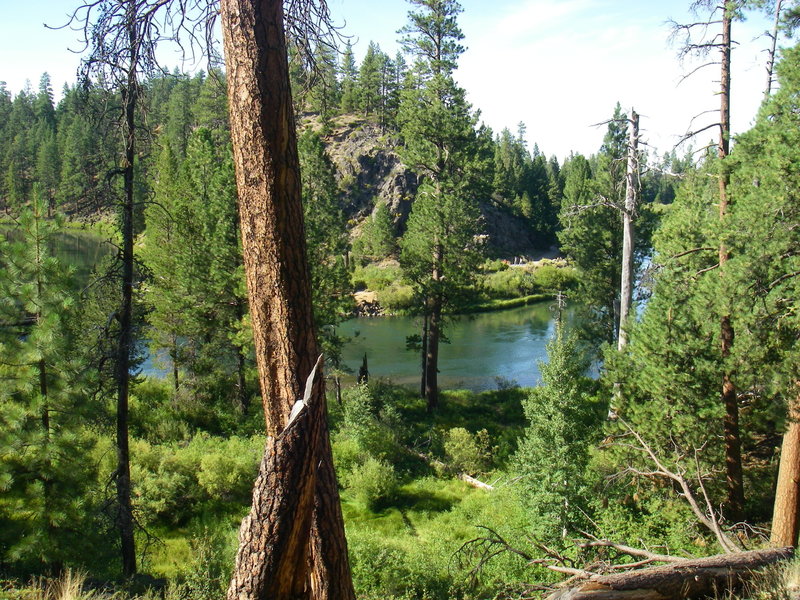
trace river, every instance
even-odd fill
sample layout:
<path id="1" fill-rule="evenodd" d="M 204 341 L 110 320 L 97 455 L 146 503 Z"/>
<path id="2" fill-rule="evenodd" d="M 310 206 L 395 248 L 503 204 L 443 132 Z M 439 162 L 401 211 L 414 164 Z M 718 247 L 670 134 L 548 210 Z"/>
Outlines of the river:
<path id="1" fill-rule="evenodd" d="M 448 324 L 445 332 L 451 343 L 440 344 L 439 385 L 444 388 L 461 388 L 481 391 L 512 383 L 527 387 L 538 384 L 540 376 L 537 362 L 546 359 L 546 344 L 553 334 L 554 324 L 553 301 L 517 308 L 462 317 Z M 405 349 L 406 336 L 420 332 L 419 320 L 409 317 L 367 317 L 348 320 L 339 327 L 339 333 L 351 338 L 343 349 L 343 363 L 354 372 L 358 371 L 366 352 L 370 376 L 390 378 L 395 383 L 412 385 L 420 383 L 420 354 Z"/>
<path id="2" fill-rule="evenodd" d="M 518 308 L 460 317 L 447 323 L 445 333 L 450 342 L 440 345 L 439 382 L 442 388 L 463 388 L 479 391 L 513 383 L 523 386 L 536 386 L 540 377 L 538 362 L 546 359 L 546 345 L 553 332 L 554 324 L 553 301 L 548 301 Z M 403 385 L 418 385 L 420 374 L 420 357 L 418 352 L 405 350 L 406 336 L 419 333 L 419 320 L 411 317 L 374 317 L 351 319 L 339 325 L 338 334 L 349 339 L 343 349 L 342 361 L 353 373 L 357 373 L 366 352 L 371 377 L 382 377 Z M 93 266 L 114 251 L 105 239 L 87 232 L 69 232 L 58 234 L 55 251 L 59 258 L 75 266 L 79 279 L 86 280 Z M 163 365 L 153 362 L 149 355 L 142 366 L 144 374 L 164 375 Z"/>

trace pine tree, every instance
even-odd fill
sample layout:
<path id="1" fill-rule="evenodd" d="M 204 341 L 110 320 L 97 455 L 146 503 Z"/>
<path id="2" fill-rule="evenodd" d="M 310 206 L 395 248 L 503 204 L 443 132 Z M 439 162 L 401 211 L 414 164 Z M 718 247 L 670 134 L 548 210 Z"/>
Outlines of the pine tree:
<path id="1" fill-rule="evenodd" d="M 357 94 L 359 110 L 366 116 L 377 114 L 380 122 L 382 120 L 384 71 L 387 57 L 374 42 L 370 42 L 366 53 L 359 70 Z"/>
<path id="2" fill-rule="evenodd" d="M 627 130 L 625 118 L 618 103 L 608 127 L 601 150 L 595 160 L 596 166 L 590 170 L 589 162 L 579 155 L 564 166 L 565 176 L 564 195 L 559 215 L 561 229 L 558 236 L 562 249 L 575 263 L 580 272 L 578 292 L 585 316 L 584 335 L 586 340 L 596 345 L 603 342 L 612 343 L 617 339 L 622 243 L 622 221 L 618 207 L 623 206 L 625 189 L 625 162 L 627 146 Z"/>
<path id="3" fill-rule="evenodd" d="M 245 311 L 243 280 L 238 240 L 238 219 L 235 206 L 232 163 L 224 148 L 218 148 L 209 129 L 199 128 L 190 137 L 185 161 L 179 165 L 167 137 L 159 162 L 156 202 L 147 208 L 147 243 L 143 258 L 154 277 L 148 291 L 153 309 L 149 319 L 154 328 L 153 338 L 156 345 L 167 349 L 173 364 L 173 381 L 176 391 L 182 383 L 186 386 L 185 393 L 207 402 L 216 397 L 224 397 L 234 390 L 233 402 L 245 410 L 250 403 L 244 379 L 244 365 L 246 352 L 237 337 Z M 182 382 L 180 373 L 182 369 L 187 380 Z"/>
<path id="4" fill-rule="evenodd" d="M 547 345 L 548 360 L 539 364 L 542 377 L 541 383 L 531 391 L 522 403 L 528 423 L 513 459 L 514 469 L 521 477 L 522 500 L 530 511 L 535 537 L 541 540 L 556 540 L 578 530 L 586 522 L 590 504 L 586 474 L 592 445 L 597 441 L 604 413 L 603 407 L 593 397 L 595 384 L 586 374 L 590 363 L 579 347 L 575 334 L 566 334 L 559 319 L 554 336 Z"/>
<path id="5" fill-rule="evenodd" d="M 298 139 L 298 150 L 300 161 L 307 248 L 311 271 L 312 295 L 315 322 L 318 329 L 322 346 L 332 365 L 336 365 L 342 341 L 335 335 L 335 327 L 348 315 L 350 306 L 350 279 L 344 258 L 348 250 L 345 216 L 340 205 L 334 167 L 327 155 L 321 137 L 308 128 Z"/>
<path id="6" fill-rule="evenodd" d="M 457 305 L 462 294 L 471 286 L 480 252 L 477 240 L 479 216 L 475 195 L 481 187 L 470 185 L 479 179 L 471 177 L 480 169 L 481 138 L 475 131 L 476 120 L 461 88 L 457 86 L 451 75 L 458 55 L 463 49 L 457 42 L 464 37 L 454 19 L 461 9 L 456 1 L 434 2 L 415 0 L 412 4 L 423 6 L 424 13 L 409 12 L 410 25 L 400 31 L 407 34 L 403 45 L 427 62 L 418 64 L 416 83 L 404 90 L 398 118 L 404 145 L 400 153 L 404 162 L 422 177 L 423 182 L 418 191 L 401 245 L 401 264 L 415 285 L 423 318 L 422 349 L 424 354 L 423 383 L 429 411 L 434 410 L 438 404 L 438 357 L 444 311 Z"/>
<path id="7" fill-rule="evenodd" d="M 37 190 L 31 205 L 18 213 L 10 240 L 0 237 L 0 429 L 0 489 L 3 493 L 0 502 L 0 544 L 4 562 L 28 563 L 35 569 L 58 568 L 66 562 L 80 561 L 84 541 L 90 535 L 87 493 L 95 474 L 92 462 L 86 458 L 92 439 L 81 432 L 81 426 L 88 422 L 89 406 L 82 376 L 85 366 L 79 362 L 73 327 L 78 304 L 71 272 L 52 255 L 51 248 L 61 220 L 47 221 L 46 216 L 48 205 L 46 197 Z"/>
<path id="8" fill-rule="evenodd" d="M 328 125 L 330 121 L 338 112 L 341 100 L 340 86 L 337 80 L 337 49 L 326 42 L 319 41 L 315 47 L 314 56 L 314 72 L 312 73 L 311 84 L 307 100 L 309 109 L 319 114 L 323 124 Z"/>
<path id="9" fill-rule="evenodd" d="M 341 72 L 341 110 L 345 113 L 350 113 L 356 111 L 358 104 L 358 72 L 356 68 L 355 59 L 350 41 L 348 40 L 343 54 Z"/>
<path id="10" fill-rule="evenodd" d="M 725 266 L 729 288 L 724 290 L 736 301 L 733 316 L 737 339 L 732 351 L 734 371 L 740 388 L 746 386 L 785 406 L 785 430 L 773 519 L 772 542 L 781 545 L 796 545 L 800 525 L 800 493 L 796 458 L 800 442 L 800 426 L 797 422 L 800 374 L 800 323 L 797 298 L 800 293 L 800 263 L 797 252 L 800 242 L 798 227 L 800 216 L 796 200 L 800 185 L 797 168 L 800 163 L 800 124 L 797 94 L 800 89 L 800 47 L 786 50 L 777 66 L 779 89 L 762 107 L 753 129 L 738 138 L 728 166 L 731 173 L 730 189 L 735 199 L 725 240 L 731 249 L 731 259 Z"/>

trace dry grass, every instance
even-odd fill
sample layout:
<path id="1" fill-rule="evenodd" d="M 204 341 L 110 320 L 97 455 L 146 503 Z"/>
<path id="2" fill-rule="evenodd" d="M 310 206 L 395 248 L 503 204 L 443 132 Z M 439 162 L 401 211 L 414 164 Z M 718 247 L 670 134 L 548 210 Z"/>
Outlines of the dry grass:
<path id="1" fill-rule="evenodd" d="M 85 572 L 68 569 L 60 577 L 53 579 L 42 577 L 32 580 L 27 586 L 20 588 L 0 582 L 0 600 L 153 600 L 153 596 L 129 596 L 120 591 L 112 592 L 90 589 L 87 585 L 87 578 Z"/>

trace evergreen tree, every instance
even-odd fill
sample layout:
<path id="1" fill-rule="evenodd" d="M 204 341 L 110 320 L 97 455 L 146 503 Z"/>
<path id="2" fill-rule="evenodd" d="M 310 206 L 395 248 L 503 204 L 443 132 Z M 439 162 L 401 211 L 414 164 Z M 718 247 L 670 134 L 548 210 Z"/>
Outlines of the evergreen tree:
<path id="1" fill-rule="evenodd" d="M 618 103 L 609 125 L 599 154 L 595 159 L 595 167 L 590 173 L 589 162 L 579 155 L 564 166 L 565 176 L 564 195 L 559 215 L 561 230 L 558 235 L 562 250 L 573 260 L 580 273 L 578 294 L 581 299 L 586 324 L 584 333 L 586 340 L 596 345 L 603 342 L 612 343 L 617 339 L 622 247 L 622 223 L 620 207 L 624 206 L 625 180 L 625 161 L 627 145 L 627 128 L 625 118 Z"/>
<path id="2" fill-rule="evenodd" d="M 179 161 L 185 157 L 189 137 L 193 123 L 192 112 L 192 103 L 198 95 L 199 84 L 177 73 L 173 76 L 177 79 L 177 83 L 173 86 L 167 102 L 165 127 L 164 128 L 166 138 Z"/>
<path id="3" fill-rule="evenodd" d="M 90 413 L 82 373 L 86 367 L 78 361 L 73 330 L 78 303 L 70 269 L 61 264 L 51 253 L 52 241 L 61 221 L 46 221 L 47 199 L 37 190 L 31 205 L 19 212 L 9 241 L 0 235 L 0 402 L 0 546 L 3 563 L 24 563 L 37 570 L 81 562 L 86 537 L 92 535 L 90 505 L 87 499 L 95 468 L 87 456 L 92 441 L 81 429 Z"/>
<path id="4" fill-rule="evenodd" d="M 207 400 L 228 396 L 240 407 L 246 409 L 249 404 L 249 395 L 244 378 L 246 350 L 238 335 L 245 312 L 245 298 L 238 241 L 238 221 L 234 194 L 232 162 L 225 148 L 218 148 L 209 129 L 200 128 L 191 134 L 185 161 L 179 166 L 169 143 L 165 143 L 160 159 L 155 203 L 147 208 L 147 243 L 143 258 L 153 276 L 149 291 L 153 309 L 150 320 L 154 328 L 153 338 L 158 346 L 166 348 L 174 365 L 173 380 L 176 389 L 183 383 L 187 396 Z M 181 381 L 180 369 L 184 371 L 185 381 Z M 224 390 L 234 390 L 232 395 Z"/>
<path id="5" fill-rule="evenodd" d="M 387 57 L 374 42 L 370 42 L 366 53 L 359 70 L 358 81 L 358 107 L 365 116 L 376 114 L 382 121 L 383 103 L 383 91 L 385 76 L 385 68 Z"/>
<path id="6" fill-rule="evenodd" d="M 420 8 L 419 12 L 411 11 L 408 14 L 409 23 L 397 32 L 403 35 L 401 42 L 404 50 L 414 56 L 430 75 L 449 75 L 455 70 L 458 58 L 465 50 L 460 43 L 464 36 L 457 23 L 457 17 L 463 9 L 457 0 L 409 0 L 409 3 Z"/>
<path id="7" fill-rule="evenodd" d="M 348 40 L 343 54 L 341 72 L 341 110 L 345 113 L 350 113 L 355 111 L 358 106 L 358 73 L 352 48 L 350 41 Z"/>
<path id="8" fill-rule="evenodd" d="M 454 0 L 412 0 L 411 4 L 422 7 L 422 12 L 409 12 L 409 24 L 401 30 L 404 48 L 418 57 L 416 72 L 411 84 L 403 91 L 398 120 L 404 144 L 400 153 L 404 162 L 423 178 L 401 244 L 401 264 L 413 282 L 419 299 L 419 309 L 423 317 L 422 347 L 423 357 L 423 384 L 429 412 L 438 406 L 438 357 L 444 311 L 458 304 L 466 290 L 470 288 L 480 256 L 479 231 L 479 213 L 475 195 L 481 191 L 476 174 L 485 175 L 482 151 L 484 136 L 475 134 L 476 119 L 465 99 L 465 91 L 457 86 L 451 73 L 463 48 L 458 42 L 464 37 L 455 20 L 462 7 Z"/>
<path id="9" fill-rule="evenodd" d="M 337 49 L 329 44 L 319 41 L 315 47 L 314 56 L 314 71 L 311 78 L 311 86 L 308 96 L 308 105 L 310 110 L 319 114 L 323 124 L 328 124 L 330 120 L 338 111 L 340 103 L 340 88 L 337 79 Z"/>
<path id="10" fill-rule="evenodd" d="M 800 181 L 798 176 L 800 128 L 798 93 L 800 89 L 800 46 L 785 51 L 777 66 L 779 89 L 763 106 L 753 129 L 738 138 L 730 159 L 731 193 L 736 198 L 725 242 L 731 249 L 731 259 L 724 265 L 729 287 L 722 291 L 736 300 L 733 316 L 737 339 L 733 347 L 731 364 L 738 388 L 763 397 L 779 410 L 784 434 L 773 518 L 772 540 L 774 544 L 796 545 L 800 525 L 799 473 L 796 458 L 800 440 L 800 424 L 797 419 L 800 402 L 800 324 L 798 309 L 800 262 L 797 251 L 800 244 L 798 225 L 800 214 L 797 203 Z M 743 427 L 745 448 L 751 431 Z M 743 412 L 744 425 L 749 425 L 748 414 Z"/>
<path id="11" fill-rule="evenodd" d="M 513 459 L 514 469 L 521 477 L 521 498 L 531 515 L 534 537 L 545 542 L 557 540 L 579 530 L 587 521 L 591 504 L 587 473 L 591 446 L 597 442 L 605 409 L 593 397 L 595 384 L 586 374 L 590 363 L 578 347 L 576 335 L 565 333 L 559 321 L 554 336 L 547 345 L 548 361 L 539 364 L 542 377 L 540 385 L 534 388 L 522 403 L 528 423 Z"/>
<path id="12" fill-rule="evenodd" d="M 204 77 L 199 85 L 199 92 L 192 107 L 193 118 L 197 126 L 206 128 L 210 130 L 220 145 L 226 145 L 230 143 L 227 95 L 227 91 L 225 75 L 220 69 L 211 69 L 208 75 Z"/>
<path id="13" fill-rule="evenodd" d="M 307 248 L 311 272 L 312 296 L 315 323 L 318 330 L 322 346 L 333 365 L 337 365 L 341 342 L 335 333 L 335 327 L 348 315 L 351 303 L 350 292 L 350 277 L 344 261 L 348 249 L 346 223 L 340 204 L 335 176 L 335 168 L 326 154 L 321 137 L 308 128 L 298 139 L 298 150 L 300 161 Z"/>
<path id="14" fill-rule="evenodd" d="M 395 234 L 391 216 L 386 202 L 378 202 L 372 213 L 368 216 L 363 225 L 359 236 L 353 244 L 353 254 L 356 258 L 368 261 L 379 261 L 395 253 L 396 249 Z"/>

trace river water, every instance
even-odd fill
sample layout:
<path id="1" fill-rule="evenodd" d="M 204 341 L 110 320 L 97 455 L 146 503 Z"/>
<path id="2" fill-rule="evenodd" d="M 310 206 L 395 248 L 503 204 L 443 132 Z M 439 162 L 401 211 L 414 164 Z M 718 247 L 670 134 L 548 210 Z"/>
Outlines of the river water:
<path id="1" fill-rule="evenodd" d="M 540 377 L 538 362 L 546 359 L 546 345 L 553 333 L 554 325 L 553 301 L 548 301 L 518 308 L 459 317 L 446 323 L 445 333 L 450 342 L 440 345 L 439 383 L 442 388 L 464 388 L 479 391 L 513 383 L 523 386 L 536 386 Z M 405 350 L 406 336 L 420 333 L 420 321 L 412 317 L 373 317 L 351 319 L 339 325 L 338 334 L 349 339 L 343 349 L 343 362 L 353 373 L 357 373 L 366 352 L 371 377 L 387 378 L 398 384 L 414 386 L 419 384 L 420 370 L 420 352 Z M 59 258 L 75 266 L 79 278 L 85 280 L 93 267 L 115 250 L 102 238 L 85 232 L 66 232 L 58 236 L 55 250 Z M 165 372 L 164 365 L 148 356 L 142 367 L 144 374 L 162 376 Z"/>
<path id="2" fill-rule="evenodd" d="M 546 345 L 554 332 L 553 302 L 543 302 L 518 308 L 461 317 L 447 325 L 445 331 L 450 343 L 440 345 L 439 385 L 444 388 L 460 388 L 481 391 L 512 383 L 527 387 L 538 384 L 540 376 L 538 362 L 546 359 Z M 339 327 L 339 333 L 351 338 L 343 349 L 343 363 L 356 373 L 366 352 L 370 377 L 386 377 L 399 384 L 418 385 L 421 371 L 419 352 L 405 350 L 406 335 L 419 334 L 421 325 L 418 319 L 407 317 L 367 317 L 348 320 Z"/>

